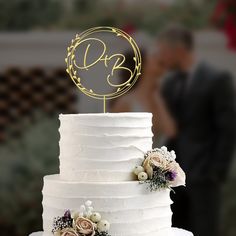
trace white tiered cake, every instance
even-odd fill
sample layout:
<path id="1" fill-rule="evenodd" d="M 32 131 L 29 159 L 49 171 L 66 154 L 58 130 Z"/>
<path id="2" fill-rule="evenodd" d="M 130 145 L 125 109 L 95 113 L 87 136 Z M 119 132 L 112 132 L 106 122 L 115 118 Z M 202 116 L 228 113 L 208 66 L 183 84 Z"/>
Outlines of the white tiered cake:
<path id="1" fill-rule="evenodd" d="M 171 202 L 169 189 L 165 189 L 151 192 L 148 188 L 146 184 L 140 184 L 136 176 L 132 173 L 133 167 L 141 164 L 144 158 L 144 154 L 148 151 L 152 149 L 152 113 L 102 113 L 96 114 L 60 115 L 60 166 L 60 174 L 48 176 L 44 177 L 43 198 L 43 225 L 44 231 L 43 236 L 52 236 L 52 229 L 54 217 L 64 214 L 65 210 L 69 209 L 74 212 L 88 199 L 92 201 L 94 206 L 110 223 L 109 235 L 114 236 L 160 236 L 179 235 L 171 227 L 171 220 L 172 214 L 170 206 Z M 181 231 L 181 235 L 191 235 L 193 234 Z"/>

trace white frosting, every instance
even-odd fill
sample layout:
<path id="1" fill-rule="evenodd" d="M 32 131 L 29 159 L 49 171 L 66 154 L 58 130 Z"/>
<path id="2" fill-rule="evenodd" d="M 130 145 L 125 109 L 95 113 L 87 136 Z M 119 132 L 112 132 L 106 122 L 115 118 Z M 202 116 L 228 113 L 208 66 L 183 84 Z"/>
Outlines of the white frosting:
<path id="1" fill-rule="evenodd" d="M 182 229 L 171 227 L 173 228 L 168 228 L 156 231 L 143 234 L 136 233 L 135 235 L 138 236 L 192 236 L 194 235 L 190 232 Z M 29 235 L 31 236 L 51 236 L 54 234 L 50 233 L 37 232 L 35 233 Z M 134 236 L 133 234 L 132 236 Z"/>
<path id="2" fill-rule="evenodd" d="M 152 113 L 120 113 L 112 114 L 107 113 L 99 114 L 60 115 L 61 124 L 59 130 L 61 138 L 59 143 L 60 147 L 60 175 L 53 175 L 44 177 L 43 198 L 43 218 L 44 236 L 52 236 L 51 231 L 54 217 L 61 216 L 68 209 L 75 211 L 87 200 L 91 200 L 96 211 L 100 212 L 103 218 L 108 220 L 111 224 L 111 228 L 109 232 L 112 236 L 167 236 L 172 235 L 168 233 L 171 228 L 171 219 L 172 213 L 170 207 L 171 201 L 168 189 L 152 192 L 149 191 L 146 184 L 141 184 L 137 181 L 131 181 L 134 177 L 132 171 L 135 165 L 141 164 L 144 157 L 144 153 L 152 148 Z"/>
<path id="3" fill-rule="evenodd" d="M 145 233 L 139 233 L 129 234 L 125 234 L 119 235 L 121 234 L 114 234 L 110 236 L 193 236 L 193 234 L 186 231 L 183 233 L 176 234 L 176 233 L 172 231 L 172 228 L 167 228 L 163 229 L 152 231 Z M 45 232 L 41 235 L 37 235 L 37 236 L 53 236 L 53 234 L 49 232 Z M 36 236 L 36 235 L 32 235 L 32 236 Z"/>
<path id="4" fill-rule="evenodd" d="M 61 180 L 59 175 L 52 175 L 44 177 L 43 198 L 43 224 L 45 232 L 50 232 L 52 228 L 53 217 L 63 215 L 66 209 L 76 210 L 78 211 L 79 206 L 89 199 L 92 201 L 95 209 L 102 214 L 103 218 L 108 220 L 111 224 L 110 235 L 135 236 L 137 232 L 144 235 L 148 235 L 152 232 L 157 232 L 162 229 L 171 227 L 171 219 L 172 213 L 170 207 L 171 202 L 168 189 L 162 190 L 155 192 L 150 192 L 145 184 L 141 184 L 137 181 L 115 182 L 78 182 Z"/>
<path id="5" fill-rule="evenodd" d="M 77 180 L 89 182 L 120 181 L 133 180 L 132 169 L 141 163 L 143 158 L 143 154 L 152 148 L 152 138 L 153 136 L 151 128 L 152 124 L 152 113 L 100 113 L 97 114 L 60 115 L 59 119 L 61 123 L 59 130 L 61 138 L 59 143 L 60 147 L 60 170 L 61 178 L 67 180 Z"/>

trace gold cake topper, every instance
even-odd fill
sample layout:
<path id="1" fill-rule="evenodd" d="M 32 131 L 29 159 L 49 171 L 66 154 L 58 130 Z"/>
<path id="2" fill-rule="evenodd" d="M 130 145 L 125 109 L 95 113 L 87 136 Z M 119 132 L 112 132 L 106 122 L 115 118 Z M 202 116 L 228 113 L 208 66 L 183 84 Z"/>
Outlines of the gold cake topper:
<path id="1" fill-rule="evenodd" d="M 87 30 L 78 35 L 72 40 L 71 45 L 67 49 L 67 56 L 65 60 L 67 67 L 66 71 L 70 76 L 72 80 L 81 91 L 86 95 L 93 98 L 103 100 L 104 108 L 104 112 L 106 112 L 106 100 L 116 98 L 124 94 L 130 90 L 137 80 L 141 72 L 141 56 L 140 51 L 136 43 L 132 37 L 125 32 L 119 29 L 112 27 L 96 27 Z M 96 92 L 91 88 L 86 88 L 85 82 L 86 78 L 82 78 L 82 72 L 90 70 L 94 67 L 99 63 L 103 63 L 103 64 L 107 70 L 109 62 L 112 62 L 112 66 L 105 77 L 107 85 L 111 87 L 113 91 L 107 92 Z M 108 47 L 106 42 L 101 37 L 95 36 L 100 34 L 107 33 L 113 36 L 118 37 L 127 41 L 131 48 L 133 54 L 134 68 L 129 68 L 124 65 L 126 59 L 124 54 L 120 52 L 111 53 L 111 51 Z M 129 75 L 123 82 L 115 83 L 111 80 L 114 79 L 114 74 L 123 70 Z M 91 60 L 91 48 L 93 44 L 97 44 L 94 46 L 97 50 L 98 45 L 101 51 L 98 55 L 95 55 Z M 79 51 L 79 47 L 83 47 L 83 56 Z"/>

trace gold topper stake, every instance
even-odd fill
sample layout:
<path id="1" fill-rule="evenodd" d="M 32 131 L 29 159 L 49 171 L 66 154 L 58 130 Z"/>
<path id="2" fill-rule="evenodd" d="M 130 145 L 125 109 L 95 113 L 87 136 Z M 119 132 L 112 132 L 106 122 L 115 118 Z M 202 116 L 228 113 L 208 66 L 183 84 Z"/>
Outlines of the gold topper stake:
<path id="1" fill-rule="evenodd" d="M 93 98 L 103 100 L 104 114 L 106 111 L 106 100 L 116 98 L 124 94 L 130 90 L 137 80 L 141 72 L 141 56 L 140 51 L 136 43 L 130 35 L 119 29 L 112 27 L 96 27 L 87 30 L 82 33 L 78 35 L 72 40 L 71 45 L 67 49 L 67 56 L 65 60 L 67 67 L 66 71 L 70 76 L 72 80 L 80 90 L 82 92 L 86 95 Z M 85 70 L 87 71 L 98 63 L 103 62 L 105 67 L 108 67 L 108 62 L 111 60 L 115 61 L 112 68 L 110 72 L 106 78 L 108 85 L 114 88 L 114 92 L 101 94 L 97 93 L 90 88 L 86 88 L 83 84 L 83 80 L 80 75 L 81 71 Z M 105 32 L 110 34 L 116 37 L 120 37 L 126 40 L 129 44 L 133 52 L 134 68 L 132 71 L 130 68 L 124 66 L 126 58 L 122 53 L 116 53 L 108 56 L 108 50 L 106 43 L 101 39 L 93 35 L 101 32 Z M 91 51 L 91 45 L 95 42 L 101 44 L 102 49 L 102 53 L 96 58 L 92 61 L 88 62 L 88 56 Z M 125 81 L 125 82 L 113 84 L 112 79 L 115 72 L 121 71 L 122 70 L 127 71 L 129 75 Z M 86 48 L 83 56 L 81 66 L 76 60 L 75 51 L 83 44 L 85 44 Z"/>

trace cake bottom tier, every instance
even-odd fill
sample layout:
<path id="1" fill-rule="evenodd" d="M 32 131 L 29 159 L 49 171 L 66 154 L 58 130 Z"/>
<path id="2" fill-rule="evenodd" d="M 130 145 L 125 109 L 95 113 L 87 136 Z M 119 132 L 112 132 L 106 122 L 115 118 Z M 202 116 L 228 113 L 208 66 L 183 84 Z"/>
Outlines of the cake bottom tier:
<path id="1" fill-rule="evenodd" d="M 193 236 L 193 234 L 191 232 L 184 230 L 176 228 L 171 228 L 167 230 L 161 230 L 156 232 L 152 232 L 148 234 L 142 235 L 147 236 Z M 28 236 L 53 236 L 53 234 L 52 233 L 36 232 L 38 233 L 33 233 L 30 235 Z M 138 233 L 137 235 L 139 235 Z"/>
<path id="2" fill-rule="evenodd" d="M 141 184 L 137 181 L 115 182 L 91 182 L 87 183 L 83 182 L 72 182 L 61 180 L 59 175 L 53 175 L 44 177 L 43 198 L 43 224 L 44 232 L 43 236 L 51 236 L 51 233 L 54 217 L 61 216 L 68 208 L 72 211 L 78 211 L 80 206 L 87 200 L 92 200 L 95 211 L 101 212 L 102 217 L 110 222 L 111 226 L 109 233 L 113 236 L 152 236 L 156 234 L 162 236 L 161 232 L 165 231 L 164 236 L 168 235 L 168 230 L 171 230 L 171 220 L 172 214 L 170 206 L 172 202 L 170 198 L 170 191 L 167 189 L 154 192 L 150 192 L 146 184 Z"/>

